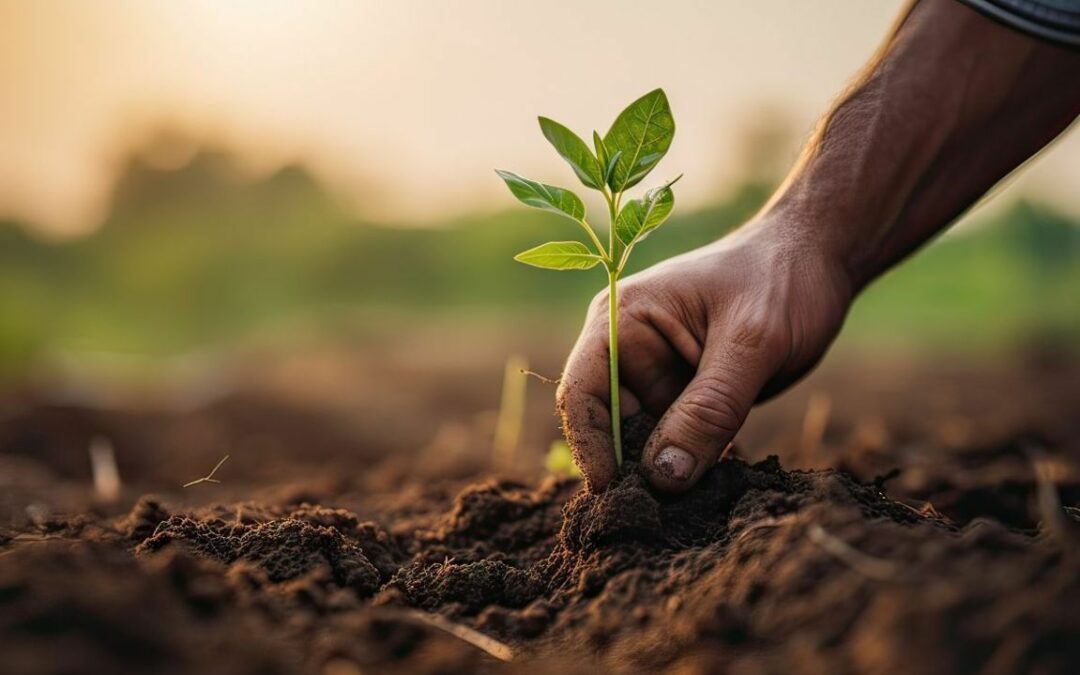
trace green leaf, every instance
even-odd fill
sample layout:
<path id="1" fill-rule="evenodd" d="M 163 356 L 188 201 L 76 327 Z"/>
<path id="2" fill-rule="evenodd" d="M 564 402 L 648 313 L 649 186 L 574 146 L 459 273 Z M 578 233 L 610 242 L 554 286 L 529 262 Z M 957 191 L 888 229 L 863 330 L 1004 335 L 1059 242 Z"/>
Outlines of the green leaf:
<path id="1" fill-rule="evenodd" d="M 603 171 L 603 180 L 604 184 L 610 183 L 612 174 L 617 163 L 622 154 L 621 150 L 613 155 L 610 155 L 602 139 L 595 130 L 593 133 L 593 141 L 599 163 Z"/>
<path id="2" fill-rule="evenodd" d="M 609 153 L 622 152 L 607 183 L 614 192 L 621 192 L 637 184 L 652 170 L 668 151 L 675 133 L 675 124 L 666 95 L 662 89 L 656 89 L 635 101 L 621 113 L 603 139 L 604 145 Z"/>
<path id="3" fill-rule="evenodd" d="M 650 233 L 666 221 L 674 206 L 674 196 L 671 187 L 682 175 L 662 186 L 649 190 L 642 198 L 628 201 L 621 210 L 616 220 L 616 233 L 620 241 L 629 246 L 643 240 Z"/>
<path id="4" fill-rule="evenodd" d="M 526 205 L 558 213 L 579 222 L 583 221 L 585 217 L 585 207 L 581 199 L 571 191 L 533 181 L 508 171 L 496 170 L 497 174 L 504 180 L 511 191 L 517 199 Z"/>
<path id="5" fill-rule="evenodd" d="M 601 167 L 606 170 L 609 163 L 609 155 L 598 132 L 594 130 L 593 133 L 593 142 L 597 158 Z"/>
<path id="6" fill-rule="evenodd" d="M 602 259 L 582 243 L 577 241 L 565 241 L 561 242 L 549 242 L 515 255 L 515 260 L 526 264 L 542 268 L 559 270 L 588 269 L 600 263 Z"/>
<path id="7" fill-rule="evenodd" d="M 619 159 L 622 155 L 622 151 L 618 151 L 609 159 L 607 167 L 605 171 L 605 182 L 610 183 L 614 170 L 617 165 Z"/>
<path id="8" fill-rule="evenodd" d="M 550 446 L 545 459 L 545 466 L 548 471 L 554 474 L 559 475 L 575 477 L 581 477 L 582 473 L 573 460 L 573 454 L 568 444 L 564 441 L 560 440 L 555 440 Z"/>
<path id="9" fill-rule="evenodd" d="M 599 190 L 604 184 L 601 166 L 584 141 L 566 127 L 555 121 L 545 117 L 539 117 L 540 126 L 544 135 L 562 157 L 568 162 L 584 185 L 591 188 Z"/>

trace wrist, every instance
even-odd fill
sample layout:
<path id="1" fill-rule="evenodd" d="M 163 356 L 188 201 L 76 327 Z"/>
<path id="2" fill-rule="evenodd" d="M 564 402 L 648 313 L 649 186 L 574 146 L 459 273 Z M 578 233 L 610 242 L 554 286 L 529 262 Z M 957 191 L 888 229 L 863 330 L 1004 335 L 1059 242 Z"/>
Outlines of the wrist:
<path id="1" fill-rule="evenodd" d="M 876 276 L 865 261 L 852 254 L 853 248 L 846 235 L 845 228 L 834 227 L 836 223 L 853 221 L 854 210 L 846 214 L 836 205 L 799 197 L 782 189 L 762 210 L 749 226 L 766 242 L 784 257 L 802 261 L 822 271 L 833 284 L 851 299 Z"/>

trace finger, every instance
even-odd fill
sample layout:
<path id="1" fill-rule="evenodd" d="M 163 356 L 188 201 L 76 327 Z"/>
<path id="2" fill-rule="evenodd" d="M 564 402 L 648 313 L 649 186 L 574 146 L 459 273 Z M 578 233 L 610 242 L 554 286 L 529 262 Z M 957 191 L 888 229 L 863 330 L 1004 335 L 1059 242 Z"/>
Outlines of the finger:
<path id="1" fill-rule="evenodd" d="M 645 327 L 620 340 L 620 360 L 623 365 L 621 379 L 628 389 L 636 394 L 642 408 L 658 419 L 663 414 L 682 391 L 694 375 L 694 370 L 671 346 L 661 333 L 650 327 Z M 630 414 L 624 407 L 622 416 L 629 418 Z"/>
<path id="2" fill-rule="evenodd" d="M 607 341 L 601 336 L 587 331 L 580 337 L 569 358 L 557 391 L 557 408 L 561 418 L 564 433 L 573 452 L 575 461 L 584 475 L 591 490 L 603 489 L 615 477 L 617 470 L 611 433 L 609 373 Z"/>
<path id="3" fill-rule="evenodd" d="M 641 411 L 642 405 L 637 396 L 631 390 L 624 386 L 620 386 L 620 415 L 623 419 L 631 417 L 637 414 Z"/>
<path id="4" fill-rule="evenodd" d="M 644 453 L 644 469 L 654 487 L 667 492 L 681 492 L 692 486 L 716 461 L 721 451 L 734 437 L 775 366 L 769 350 L 763 348 L 760 337 L 730 335 L 709 340 L 695 376 L 665 414 L 647 443 Z"/>

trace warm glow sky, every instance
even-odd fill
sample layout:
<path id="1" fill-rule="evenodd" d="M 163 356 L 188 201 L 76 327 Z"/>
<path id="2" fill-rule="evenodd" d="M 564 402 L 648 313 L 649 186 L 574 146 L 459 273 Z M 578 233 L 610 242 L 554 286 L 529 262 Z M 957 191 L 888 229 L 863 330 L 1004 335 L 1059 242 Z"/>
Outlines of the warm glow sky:
<path id="1" fill-rule="evenodd" d="M 57 232 L 91 227 L 100 213 L 120 149 L 163 120 L 241 150 L 255 170 L 299 158 L 344 193 L 353 195 L 360 211 L 399 222 L 455 214 L 477 206 L 510 205 L 491 168 L 506 167 L 549 182 L 570 184 L 575 180 L 539 134 L 534 116 L 548 114 L 583 134 L 608 125 L 622 105 L 656 85 L 666 88 L 680 129 L 661 174 L 686 172 L 680 195 L 697 204 L 723 189 L 739 165 L 739 134 L 764 105 L 786 111 L 800 135 L 871 52 L 902 3 L 897 0 L 843 0 L 735 2 L 688 0 L 649 2 L 562 0 L 528 3 L 497 0 L 292 0 L 98 0 L 0 0 L 0 215 L 29 219 Z M 1080 204 L 1072 177 L 1080 176 L 1080 135 L 1078 131 L 1040 160 L 1016 187 L 1051 195 L 1077 209 Z"/>

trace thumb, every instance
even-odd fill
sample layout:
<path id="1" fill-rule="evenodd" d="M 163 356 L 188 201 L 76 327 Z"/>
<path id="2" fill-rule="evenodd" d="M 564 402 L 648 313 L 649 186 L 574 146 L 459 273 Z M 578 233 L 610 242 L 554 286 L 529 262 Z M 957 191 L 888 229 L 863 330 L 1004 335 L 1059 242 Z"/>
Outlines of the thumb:
<path id="1" fill-rule="evenodd" d="M 775 367 L 760 339 L 750 340 L 718 336 L 706 344 L 695 376 L 661 419 L 646 445 L 643 454 L 644 469 L 653 487 L 666 492 L 681 492 L 690 488 L 710 468 L 715 464 L 720 453 L 734 437 Z"/>

